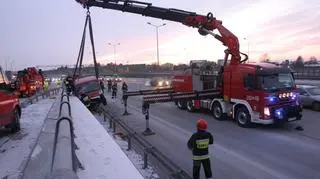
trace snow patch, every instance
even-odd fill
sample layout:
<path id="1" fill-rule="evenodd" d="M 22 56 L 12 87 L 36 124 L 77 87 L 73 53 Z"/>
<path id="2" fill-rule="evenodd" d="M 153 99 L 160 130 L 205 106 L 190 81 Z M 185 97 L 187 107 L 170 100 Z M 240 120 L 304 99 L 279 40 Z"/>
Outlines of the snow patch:
<path id="1" fill-rule="evenodd" d="M 39 134 L 44 121 L 51 107 L 54 100 L 48 99 L 44 99 L 35 104 L 30 105 L 22 109 L 22 113 L 20 121 L 21 123 L 21 131 L 15 134 L 5 134 L 7 135 L 4 139 L 7 137 L 10 139 L 1 145 L 0 150 L 1 151 L 0 156 L 0 178 L 10 177 L 18 174 L 16 173 L 22 172 L 24 166 L 22 166 L 24 162 L 28 160 L 33 147 L 36 142 L 37 138 Z"/>
<path id="2" fill-rule="evenodd" d="M 143 162 L 143 157 L 135 152 L 134 150 L 127 151 L 126 148 L 127 150 L 128 143 L 120 138 L 119 136 L 115 136 L 114 138 L 116 142 L 121 148 L 135 166 L 143 176 L 145 178 L 151 179 L 155 179 L 159 178 L 158 174 L 154 172 L 156 171 L 154 169 L 149 163 L 147 169 L 143 169 L 144 161 Z"/>
<path id="3" fill-rule="evenodd" d="M 37 144 L 31 156 L 32 159 L 34 159 L 37 155 L 41 153 L 42 149 L 42 147 L 41 146 Z"/>
<path id="4" fill-rule="evenodd" d="M 94 178 L 105 179 L 103 178 L 114 179 L 143 179 L 142 175 L 138 171 L 131 162 L 126 155 L 112 138 L 102 126 L 88 110 L 78 99 L 74 97 L 70 97 L 70 101 L 72 108 L 73 119 L 76 137 L 75 140 L 76 143 L 79 148 L 76 153 L 85 170 L 79 170 L 77 173 L 80 179 Z"/>

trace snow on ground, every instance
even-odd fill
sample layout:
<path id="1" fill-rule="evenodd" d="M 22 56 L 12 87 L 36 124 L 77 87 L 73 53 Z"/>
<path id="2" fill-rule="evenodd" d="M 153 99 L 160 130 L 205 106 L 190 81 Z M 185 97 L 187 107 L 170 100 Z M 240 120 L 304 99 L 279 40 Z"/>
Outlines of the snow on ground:
<path id="1" fill-rule="evenodd" d="M 122 138 L 117 135 L 114 135 L 111 129 L 109 131 L 107 127 L 105 128 L 111 136 L 112 134 L 113 136 L 113 138 L 118 145 L 119 145 L 122 150 L 128 157 L 135 166 L 143 176 L 146 179 L 155 179 L 159 178 L 158 174 L 156 173 L 155 172 L 154 167 L 149 163 L 148 162 L 148 167 L 147 169 L 143 169 L 143 157 L 132 149 L 129 152 L 127 149 L 128 145 L 127 141 L 123 140 Z M 98 119 L 102 117 L 97 116 L 97 120 Z"/>
<path id="2" fill-rule="evenodd" d="M 74 125 L 76 138 L 75 139 L 76 144 L 80 148 L 76 152 L 80 162 L 81 162 L 85 169 L 83 170 L 79 170 L 77 173 L 80 179 L 86 179 L 90 178 L 97 179 L 143 179 L 142 175 L 139 172 L 121 149 L 103 127 L 88 110 L 77 98 L 71 97 L 70 99 L 72 108 L 72 112 Z"/>
<path id="3" fill-rule="evenodd" d="M 10 134 L 7 132 L 1 131 L 1 135 L 5 135 L 0 140 L 2 141 L 0 144 L 0 178 L 7 178 L 14 177 L 18 175 L 22 172 L 36 142 L 38 136 L 40 132 L 44 121 L 52 105 L 55 100 L 51 99 L 45 99 L 33 104 L 28 106 L 22 109 L 22 115 L 20 120 L 21 124 L 21 131 L 15 134 Z"/>
<path id="4" fill-rule="evenodd" d="M 128 157 L 134 164 L 135 166 L 143 176 L 146 179 L 155 179 L 159 178 L 158 174 L 155 173 L 153 168 L 148 162 L 148 167 L 147 169 L 143 169 L 143 163 L 144 165 L 143 158 L 143 157 L 135 152 L 134 150 L 128 151 L 127 150 L 128 143 L 120 138 L 119 136 L 115 136 L 115 138 L 114 138 L 116 142 L 121 148 Z"/>

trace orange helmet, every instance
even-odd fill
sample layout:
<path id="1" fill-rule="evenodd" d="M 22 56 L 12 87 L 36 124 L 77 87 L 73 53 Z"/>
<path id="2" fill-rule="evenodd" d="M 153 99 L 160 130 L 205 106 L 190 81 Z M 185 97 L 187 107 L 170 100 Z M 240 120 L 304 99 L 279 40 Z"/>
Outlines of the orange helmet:
<path id="1" fill-rule="evenodd" d="M 200 130 L 206 130 L 207 128 L 207 121 L 203 119 L 199 119 L 197 122 L 197 129 Z"/>

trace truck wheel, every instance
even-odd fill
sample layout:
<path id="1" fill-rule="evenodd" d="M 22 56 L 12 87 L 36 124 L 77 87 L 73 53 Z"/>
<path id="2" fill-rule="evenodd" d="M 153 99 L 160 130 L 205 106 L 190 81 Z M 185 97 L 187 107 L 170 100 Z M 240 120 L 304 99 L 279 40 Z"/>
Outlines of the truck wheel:
<path id="1" fill-rule="evenodd" d="M 214 103 L 213 104 L 211 111 L 213 115 L 213 117 L 217 120 L 221 121 L 225 119 L 225 117 L 223 113 L 222 107 L 221 107 L 220 103 L 216 102 Z"/>
<path id="2" fill-rule="evenodd" d="M 187 102 L 187 106 L 186 106 L 188 111 L 191 112 L 195 112 L 196 110 L 194 106 L 193 107 L 193 103 L 192 100 L 191 100 Z"/>
<path id="3" fill-rule="evenodd" d="M 238 108 L 236 112 L 236 117 L 235 115 L 238 125 L 242 127 L 247 128 L 251 126 L 251 117 L 246 107 L 242 107 Z"/>
<path id="4" fill-rule="evenodd" d="M 316 111 L 320 111 L 320 103 L 318 102 L 313 102 L 312 107 L 313 110 Z"/>
<path id="5" fill-rule="evenodd" d="M 186 105 L 184 101 L 179 101 L 178 100 L 177 105 L 178 108 L 183 110 L 186 109 Z"/>
<path id="6" fill-rule="evenodd" d="M 21 127 L 20 126 L 20 117 L 18 109 L 15 109 L 13 118 L 10 128 L 10 132 L 13 133 L 20 131 Z"/>

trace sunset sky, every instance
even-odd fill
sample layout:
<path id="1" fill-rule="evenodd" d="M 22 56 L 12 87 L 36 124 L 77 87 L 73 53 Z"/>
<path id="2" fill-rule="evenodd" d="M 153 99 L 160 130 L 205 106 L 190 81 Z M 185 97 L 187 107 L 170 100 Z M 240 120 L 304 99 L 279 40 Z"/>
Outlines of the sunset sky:
<path id="1" fill-rule="evenodd" d="M 204 15 L 211 11 L 217 19 L 222 20 L 224 25 L 239 38 L 241 51 L 247 53 L 249 48 L 250 61 L 256 61 L 266 52 L 272 60 L 287 59 L 296 59 L 298 55 L 302 55 L 305 59 L 315 56 L 320 60 L 320 0 L 203 0 L 199 1 L 191 0 L 148 0 L 155 6 L 180 9 Z M 73 0 L 30 0 L 26 1 L 16 0 L 9 0 L 1 2 L 0 11 L 1 24 L 0 43 L 0 63 L 3 68 L 18 70 L 27 66 L 75 64 L 79 49 L 86 11 L 77 3 Z M 156 24 L 166 23 L 167 25 L 159 28 L 159 41 L 160 63 L 170 62 L 175 63 L 187 63 L 191 60 L 204 59 L 214 61 L 223 58 L 225 47 L 211 36 L 204 37 L 198 34 L 197 30 L 175 22 L 164 21 L 139 15 L 92 7 L 91 12 L 93 23 L 94 35 L 98 61 L 103 64 L 114 61 L 113 47 L 107 43 L 121 43 L 117 46 L 115 59 L 117 63 L 149 63 L 156 62 L 156 35 L 155 28 L 146 23 L 150 22 Z M 88 42 L 85 51 L 85 63 L 92 63 L 91 50 Z"/>

